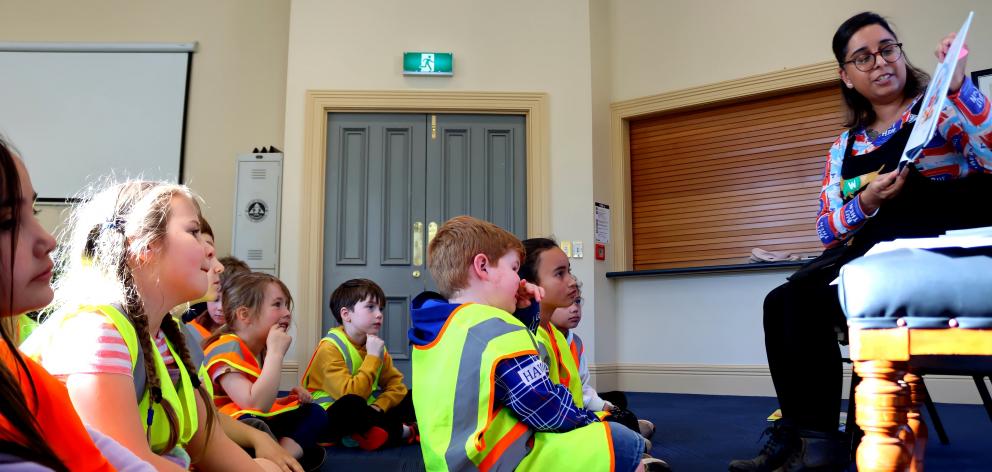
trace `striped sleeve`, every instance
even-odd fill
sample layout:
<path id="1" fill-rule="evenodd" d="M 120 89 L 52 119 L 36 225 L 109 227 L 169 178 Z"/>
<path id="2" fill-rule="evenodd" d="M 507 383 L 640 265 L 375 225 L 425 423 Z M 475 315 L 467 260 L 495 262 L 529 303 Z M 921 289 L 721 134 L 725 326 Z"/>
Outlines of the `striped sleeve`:
<path id="1" fill-rule="evenodd" d="M 942 119 L 938 124 L 938 132 L 954 145 L 956 151 L 964 156 L 966 162 L 964 167 L 970 171 L 992 172 L 992 116 L 989 99 L 971 81 L 966 78 L 957 93 L 949 96 L 952 105 L 944 109 L 949 112 L 946 119 Z"/>
<path id="2" fill-rule="evenodd" d="M 124 339 L 114 325 L 104 316 L 94 313 L 81 313 L 66 321 L 58 332 L 53 334 L 52 341 L 43 354 L 43 366 L 52 374 L 61 378 L 74 374 L 88 374 L 111 373 L 132 376 L 132 362 Z"/>
<path id="3" fill-rule="evenodd" d="M 843 180 L 841 172 L 849 132 L 845 131 L 833 144 L 830 149 L 819 198 L 819 209 L 816 225 L 817 234 L 824 246 L 828 248 L 835 246 L 843 241 L 864 224 L 868 217 L 861 208 L 859 198 L 854 198 L 845 204 L 843 199 L 841 185 Z"/>

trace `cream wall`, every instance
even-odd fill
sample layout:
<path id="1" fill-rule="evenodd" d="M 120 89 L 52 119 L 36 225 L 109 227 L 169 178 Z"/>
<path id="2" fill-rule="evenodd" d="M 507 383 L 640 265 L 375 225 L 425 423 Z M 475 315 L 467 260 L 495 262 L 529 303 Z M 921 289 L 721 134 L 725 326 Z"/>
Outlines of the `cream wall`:
<path id="1" fill-rule="evenodd" d="M 976 12 L 968 43 L 972 45 L 968 60 L 971 70 L 992 68 L 992 48 L 981 46 L 992 44 L 992 3 L 973 1 L 837 1 L 829 2 L 766 0 L 721 1 L 717 0 L 627 0 L 609 2 L 611 77 L 610 100 L 615 102 L 831 60 L 830 40 L 837 26 L 852 14 L 871 9 L 890 19 L 911 60 L 927 72 L 937 65 L 932 52 L 941 38 L 959 28 L 970 9 Z M 632 374 L 619 376 L 621 388 L 720 393 L 773 394 L 764 352 L 761 307 L 765 293 L 784 281 L 788 271 L 711 275 L 689 275 L 615 280 L 614 304 L 618 319 L 617 369 Z M 946 379 L 934 392 L 939 401 L 978 401 L 972 386 Z M 595 168 L 600 169 L 605 154 L 596 153 Z"/>
<path id="2" fill-rule="evenodd" d="M 218 253 L 224 255 L 230 252 L 235 178 L 235 156 L 256 147 L 273 145 L 282 148 L 284 128 L 285 90 L 289 13 L 289 0 L 171 0 L 167 2 L 148 0 L 94 0 L 83 2 L 68 0 L 0 0 L 0 41 L 63 42 L 198 42 L 192 63 L 187 113 L 184 170 L 187 183 L 205 199 L 204 213 L 216 233 Z M 52 231 L 62 223 L 62 206 L 47 206 L 42 209 L 41 220 Z M 8 136 L 16 144 L 18 136 Z"/>
<path id="3" fill-rule="evenodd" d="M 426 2 L 296 0 L 292 3 L 287 88 L 285 195 L 287 210 L 283 218 L 282 267 L 290 268 L 307 254 L 300 254 L 295 243 L 300 237 L 301 216 L 296 212 L 301 198 L 324 198 L 320 195 L 302 195 L 297 190 L 302 182 L 302 157 L 304 133 L 304 98 L 307 90 L 401 90 L 416 89 L 545 92 L 549 95 L 551 175 L 551 225 L 556 236 L 565 239 L 581 239 L 590 245 L 592 233 L 592 196 L 586 189 L 592 188 L 590 42 L 589 14 L 586 2 L 564 0 L 537 2 L 518 0 L 495 2 L 444 0 Z M 455 75 L 450 78 L 404 77 L 401 73 L 401 52 L 418 50 L 453 51 Z M 575 272 L 592 287 L 594 282 L 591 257 L 575 262 Z M 297 360 L 308 357 L 314 340 L 296 342 Z M 300 274 L 286 268 L 281 275 L 291 289 L 298 287 Z M 593 318 L 590 314 L 587 339 L 593 340 Z M 595 304 L 595 291 L 589 290 L 588 299 Z M 319 313 L 299 315 L 319 317 Z"/>
<path id="4" fill-rule="evenodd" d="M 832 59 L 831 39 L 836 28 L 848 17 L 865 10 L 878 12 L 890 20 L 909 57 L 916 65 L 929 72 L 937 65 L 932 52 L 941 38 L 959 28 L 970 10 L 976 12 L 968 43 L 974 45 L 968 60 L 973 69 L 992 68 L 992 48 L 980 47 L 992 41 L 992 4 L 984 1 L 951 0 L 939 2 L 924 0 L 839 0 L 835 1 L 743 0 L 734 1 L 714 0 L 623 0 L 609 2 L 613 29 L 611 52 L 614 72 L 610 100 L 618 101 L 815 63 Z"/>

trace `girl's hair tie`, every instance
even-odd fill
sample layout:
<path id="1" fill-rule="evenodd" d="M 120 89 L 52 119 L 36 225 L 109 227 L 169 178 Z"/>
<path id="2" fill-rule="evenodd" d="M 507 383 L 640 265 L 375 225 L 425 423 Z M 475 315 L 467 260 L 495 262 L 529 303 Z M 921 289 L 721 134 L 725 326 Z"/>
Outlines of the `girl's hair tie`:
<path id="1" fill-rule="evenodd" d="M 108 220 L 103 223 L 102 228 L 104 231 L 108 230 L 112 230 L 123 231 L 124 225 L 124 219 L 120 216 L 113 216 L 115 217 L 108 218 Z"/>
<path id="2" fill-rule="evenodd" d="M 163 396 L 162 391 L 160 387 L 152 387 L 151 390 L 151 396 L 154 402 L 157 403 L 162 403 L 163 399 Z"/>

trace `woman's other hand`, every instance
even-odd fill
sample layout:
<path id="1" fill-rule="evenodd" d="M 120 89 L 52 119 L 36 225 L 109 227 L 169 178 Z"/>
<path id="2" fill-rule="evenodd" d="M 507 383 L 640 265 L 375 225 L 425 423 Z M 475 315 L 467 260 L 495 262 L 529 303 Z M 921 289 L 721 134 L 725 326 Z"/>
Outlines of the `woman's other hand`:
<path id="1" fill-rule="evenodd" d="M 862 211 L 869 215 L 875 213 L 884 201 L 890 200 L 899 194 L 903 186 L 909 171 L 908 167 L 904 167 L 902 171 L 898 172 L 893 171 L 880 175 L 869 183 L 869 185 L 859 195 Z"/>

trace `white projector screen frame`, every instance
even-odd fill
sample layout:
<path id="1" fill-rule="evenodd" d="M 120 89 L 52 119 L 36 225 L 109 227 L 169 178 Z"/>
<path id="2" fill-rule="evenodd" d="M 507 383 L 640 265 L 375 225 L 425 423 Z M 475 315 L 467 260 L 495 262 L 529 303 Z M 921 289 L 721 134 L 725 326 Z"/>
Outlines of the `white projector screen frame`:
<path id="1" fill-rule="evenodd" d="M 0 123 L 0 133 L 14 145 L 26 164 L 41 202 L 67 202 L 102 177 L 112 175 L 118 178 L 136 177 L 182 183 L 186 107 L 190 67 L 195 43 L 167 44 L 65 43 L 0 43 Z"/>

